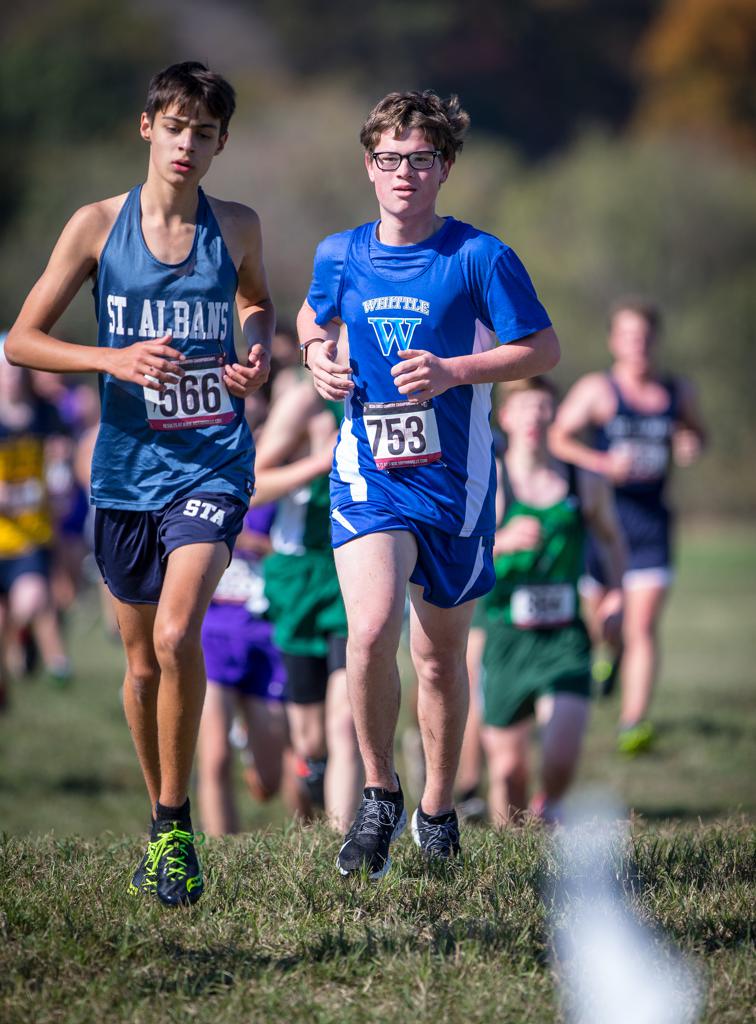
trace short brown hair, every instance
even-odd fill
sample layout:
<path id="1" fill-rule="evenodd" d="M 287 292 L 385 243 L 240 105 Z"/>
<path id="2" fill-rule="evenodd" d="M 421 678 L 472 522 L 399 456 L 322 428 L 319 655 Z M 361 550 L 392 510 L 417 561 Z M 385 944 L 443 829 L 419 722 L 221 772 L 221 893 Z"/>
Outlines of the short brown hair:
<path id="1" fill-rule="evenodd" d="M 632 312 L 642 317 L 655 334 L 661 331 L 663 319 L 659 306 L 651 300 L 636 296 L 628 296 L 617 300 L 611 305 L 609 316 L 609 324 L 611 325 L 616 315 L 622 312 Z"/>
<path id="2" fill-rule="evenodd" d="M 456 94 L 444 100 L 431 90 L 388 93 L 373 109 L 360 130 L 360 141 L 366 150 L 372 153 L 382 134 L 392 131 L 397 135 L 406 130 L 417 128 L 423 131 L 428 140 L 442 155 L 444 160 L 453 161 L 463 146 L 464 137 L 470 123 L 469 115 L 462 108 Z"/>
<path id="3" fill-rule="evenodd" d="M 556 404 L 559 400 L 559 392 L 552 380 L 544 375 L 537 375 L 532 377 L 501 383 L 497 389 L 498 406 L 501 407 L 514 394 L 535 391 L 541 391 L 549 394 Z"/>
<path id="4" fill-rule="evenodd" d="M 155 74 L 149 84 L 145 111 L 152 124 L 157 111 L 164 111 L 175 105 L 182 114 L 191 106 L 202 103 L 211 115 L 220 121 L 220 134 L 224 135 L 235 109 L 235 90 L 222 76 L 210 71 L 203 63 L 189 61 L 174 64 Z"/>

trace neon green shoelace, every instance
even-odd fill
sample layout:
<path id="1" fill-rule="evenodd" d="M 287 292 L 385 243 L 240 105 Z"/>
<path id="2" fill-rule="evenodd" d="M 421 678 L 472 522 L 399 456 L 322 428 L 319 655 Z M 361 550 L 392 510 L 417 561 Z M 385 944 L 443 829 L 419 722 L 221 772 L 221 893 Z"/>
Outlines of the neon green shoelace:
<path id="1" fill-rule="evenodd" d="M 203 833 L 194 834 L 178 828 L 173 828 L 169 831 L 161 833 L 158 839 L 149 844 L 152 870 L 156 870 L 158 862 L 165 855 L 167 864 L 166 875 L 170 878 L 180 879 L 186 877 L 186 858 L 189 853 L 189 847 L 193 842 L 198 845 L 204 844 L 205 838 Z"/>

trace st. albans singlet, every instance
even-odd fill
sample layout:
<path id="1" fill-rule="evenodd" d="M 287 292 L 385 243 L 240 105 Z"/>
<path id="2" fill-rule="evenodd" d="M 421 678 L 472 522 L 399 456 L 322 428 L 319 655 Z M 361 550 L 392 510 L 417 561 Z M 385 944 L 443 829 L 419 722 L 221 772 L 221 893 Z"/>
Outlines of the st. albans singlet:
<path id="1" fill-rule="evenodd" d="M 222 365 L 236 360 L 233 323 L 237 273 L 205 194 L 199 188 L 194 243 L 185 261 L 174 265 L 162 263 L 148 250 L 141 227 L 141 185 L 130 191 L 104 246 L 93 291 L 99 328 L 98 345 L 122 348 L 138 341 L 159 338 L 172 331 L 171 345 L 187 357 L 181 382 L 162 393 L 100 374 L 101 424 L 92 462 L 92 501 L 97 507 L 136 510 L 156 510 L 191 490 L 232 494 L 246 501 L 252 492 L 253 442 L 244 415 L 244 402 L 228 393 L 222 378 Z"/>
<path id="2" fill-rule="evenodd" d="M 639 411 L 627 402 L 614 377 L 609 373 L 607 377 L 616 399 L 616 411 L 608 422 L 595 428 L 594 447 L 601 451 L 620 451 L 628 453 L 632 459 L 630 475 L 626 482 L 613 488 L 618 499 L 626 497 L 652 504 L 662 502 L 670 470 L 672 437 L 679 413 L 678 390 L 673 379 L 659 381 L 668 394 L 667 406 L 657 414 Z"/>
<path id="3" fill-rule="evenodd" d="M 441 358 L 470 355 L 525 336 L 551 324 L 517 255 L 498 239 L 452 218 L 447 218 L 439 231 L 419 244 L 397 247 L 383 245 L 378 239 L 375 222 L 326 238 L 318 247 L 308 302 L 321 326 L 336 317 L 346 323 L 354 390 L 347 400 L 331 477 L 331 506 L 363 501 L 390 508 L 415 521 L 425 522 L 452 535 L 467 537 L 494 533 L 495 466 L 489 425 L 491 384 L 458 386 L 421 405 L 409 403 L 398 391 L 390 372 L 404 349 L 426 350 Z"/>

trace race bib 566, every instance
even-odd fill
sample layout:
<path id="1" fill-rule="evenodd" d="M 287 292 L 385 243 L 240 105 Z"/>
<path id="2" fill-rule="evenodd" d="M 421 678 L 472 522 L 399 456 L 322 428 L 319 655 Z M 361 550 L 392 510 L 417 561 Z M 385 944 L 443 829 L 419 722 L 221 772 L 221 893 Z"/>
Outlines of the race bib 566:
<path id="1" fill-rule="evenodd" d="M 167 385 L 162 392 L 149 387 L 143 388 L 148 422 L 151 428 L 157 430 L 170 430 L 203 427 L 231 422 L 235 416 L 230 397 L 223 380 L 224 355 L 213 355 L 185 359 L 182 363 L 183 375 L 176 384 Z"/>

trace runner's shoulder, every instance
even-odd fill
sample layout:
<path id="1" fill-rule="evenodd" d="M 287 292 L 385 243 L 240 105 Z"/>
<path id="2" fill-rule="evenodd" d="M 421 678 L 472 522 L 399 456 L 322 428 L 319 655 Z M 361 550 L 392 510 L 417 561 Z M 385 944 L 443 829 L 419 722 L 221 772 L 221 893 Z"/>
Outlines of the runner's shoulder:
<path id="1" fill-rule="evenodd" d="M 206 197 L 224 235 L 231 233 L 239 237 L 260 234 L 260 217 L 254 209 L 242 203 L 235 201 L 223 200 L 216 197 L 208 196 Z"/>
<path id="2" fill-rule="evenodd" d="M 305 421 L 326 410 L 325 401 L 320 397 L 310 376 L 296 382 L 280 396 L 276 403 L 277 407 L 290 415 Z"/>
<path id="3" fill-rule="evenodd" d="M 579 400 L 589 404 L 594 412 L 599 413 L 606 412 L 611 416 L 616 406 L 616 396 L 607 373 L 599 371 L 595 371 L 584 375 L 575 382 L 566 396 L 566 400 Z"/>
<path id="4" fill-rule="evenodd" d="M 126 200 L 128 192 L 117 196 L 111 197 L 82 206 L 70 218 L 64 230 L 64 234 L 78 245 L 86 247 L 99 254 Z"/>
<path id="5" fill-rule="evenodd" d="M 480 259 L 493 262 L 503 255 L 515 252 L 508 244 L 496 235 L 450 216 L 451 232 L 453 243 L 460 255 L 468 259 Z"/>
<path id="6" fill-rule="evenodd" d="M 452 229 L 453 249 L 457 254 L 467 278 L 481 287 L 485 288 L 495 267 L 500 266 L 505 273 L 519 274 L 521 265 L 516 253 L 509 245 L 497 236 L 476 227 L 468 223 L 450 218 L 453 222 Z"/>
<path id="7" fill-rule="evenodd" d="M 355 228 L 351 228 L 344 231 L 331 234 L 324 237 L 317 246 L 315 260 L 317 261 L 343 262 L 353 236 L 359 231 L 369 226 L 365 224 Z"/>

